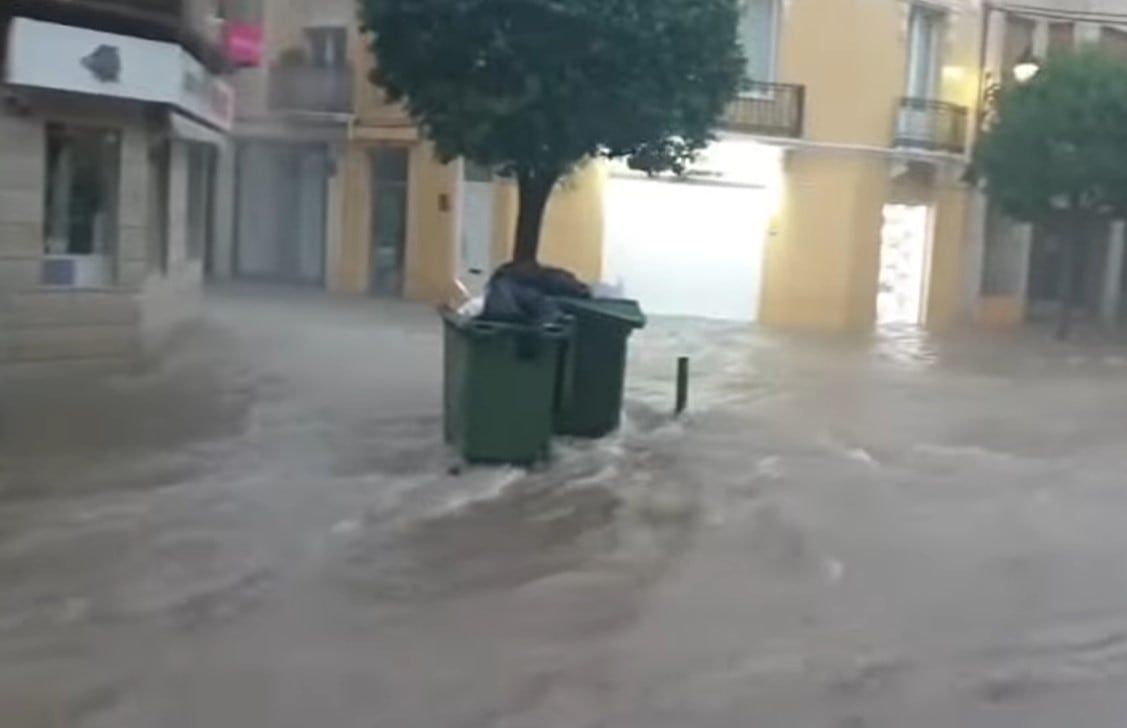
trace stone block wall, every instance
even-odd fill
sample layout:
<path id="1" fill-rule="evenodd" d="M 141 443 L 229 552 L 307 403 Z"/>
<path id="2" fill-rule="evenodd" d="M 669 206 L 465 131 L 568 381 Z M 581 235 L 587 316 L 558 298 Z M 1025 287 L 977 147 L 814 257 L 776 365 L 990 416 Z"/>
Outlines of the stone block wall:
<path id="1" fill-rule="evenodd" d="M 30 116 L 0 112 L 0 301 L 5 292 L 27 288 L 38 282 L 43 244 L 43 203 L 46 166 L 46 147 L 44 127 L 41 121 Z"/>
<path id="2" fill-rule="evenodd" d="M 105 108 L 85 107 L 85 102 L 76 102 L 74 108 L 52 108 L 50 116 L 39 113 L 15 114 L 0 108 L 0 379 L 7 374 L 52 369 L 59 365 L 133 361 L 151 337 L 159 338 L 176 323 L 200 311 L 201 263 L 187 258 L 187 158 L 185 145 L 174 142 L 168 189 L 168 271 L 161 272 L 151 259 L 149 241 L 155 235 L 151 196 L 160 189 L 152 180 L 149 151 L 160 131 L 153 131 L 139 112 L 107 114 Z M 69 289 L 41 286 L 46 174 L 46 125 L 49 119 L 84 121 L 119 128 L 122 133 L 118 203 L 118 233 L 115 245 L 116 282 L 109 287 L 94 289 Z"/>

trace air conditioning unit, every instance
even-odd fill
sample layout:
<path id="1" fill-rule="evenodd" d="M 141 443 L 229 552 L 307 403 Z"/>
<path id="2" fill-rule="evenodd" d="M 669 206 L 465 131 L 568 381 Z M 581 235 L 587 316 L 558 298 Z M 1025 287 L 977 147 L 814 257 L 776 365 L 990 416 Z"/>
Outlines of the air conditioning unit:
<path id="1" fill-rule="evenodd" d="M 95 255 L 47 255 L 42 261 L 40 282 L 43 286 L 86 288 L 99 288 L 109 286 L 112 281 L 110 261 L 107 257 Z"/>

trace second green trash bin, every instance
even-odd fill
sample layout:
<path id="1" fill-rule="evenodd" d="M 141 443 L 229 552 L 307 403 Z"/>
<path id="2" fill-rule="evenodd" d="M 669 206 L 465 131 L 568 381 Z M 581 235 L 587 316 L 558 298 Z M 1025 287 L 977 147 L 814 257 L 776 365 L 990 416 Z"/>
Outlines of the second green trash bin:
<path id="1" fill-rule="evenodd" d="M 527 326 L 462 318 L 450 311 L 444 311 L 444 432 L 446 440 L 466 462 L 528 465 L 546 458 L 549 454 L 557 373 L 564 345 L 571 333 L 570 321 L 539 326 Z"/>
<path id="2" fill-rule="evenodd" d="M 555 431 L 559 434 L 591 438 L 603 437 L 619 428 L 622 413 L 628 339 L 634 330 L 645 327 L 646 319 L 636 301 L 620 299 L 597 299 L 557 298 L 562 311 L 574 319 L 575 328 L 574 337 L 566 348 L 559 374 Z"/>

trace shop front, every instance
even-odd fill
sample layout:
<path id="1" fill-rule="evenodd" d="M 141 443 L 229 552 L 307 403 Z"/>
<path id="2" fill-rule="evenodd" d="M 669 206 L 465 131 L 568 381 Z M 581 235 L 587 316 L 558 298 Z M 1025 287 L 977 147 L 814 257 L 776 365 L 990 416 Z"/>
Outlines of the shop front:
<path id="1" fill-rule="evenodd" d="M 6 333 L 0 361 L 119 356 L 139 346 L 145 328 L 173 322 L 172 311 L 191 312 L 183 299 L 197 297 L 204 259 L 214 233 L 216 161 L 225 145 L 234 103 L 230 89 L 177 44 L 16 17 L 9 22 L 0 125 L 0 291 Z M 47 322 L 54 327 L 49 336 L 42 330 Z M 106 335 L 92 336 L 91 327 Z"/>

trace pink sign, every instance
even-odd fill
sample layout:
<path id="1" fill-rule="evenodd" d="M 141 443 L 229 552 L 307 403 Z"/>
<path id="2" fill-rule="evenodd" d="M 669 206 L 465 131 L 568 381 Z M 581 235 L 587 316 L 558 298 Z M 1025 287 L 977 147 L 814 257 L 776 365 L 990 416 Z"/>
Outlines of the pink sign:
<path id="1" fill-rule="evenodd" d="M 250 67 L 256 67 L 261 64 L 263 53 L 263 29 L 261 25 L 241 23 L 228 23 L 224 30 L 224 47 L 227 59 L 237 66 Z"/>

